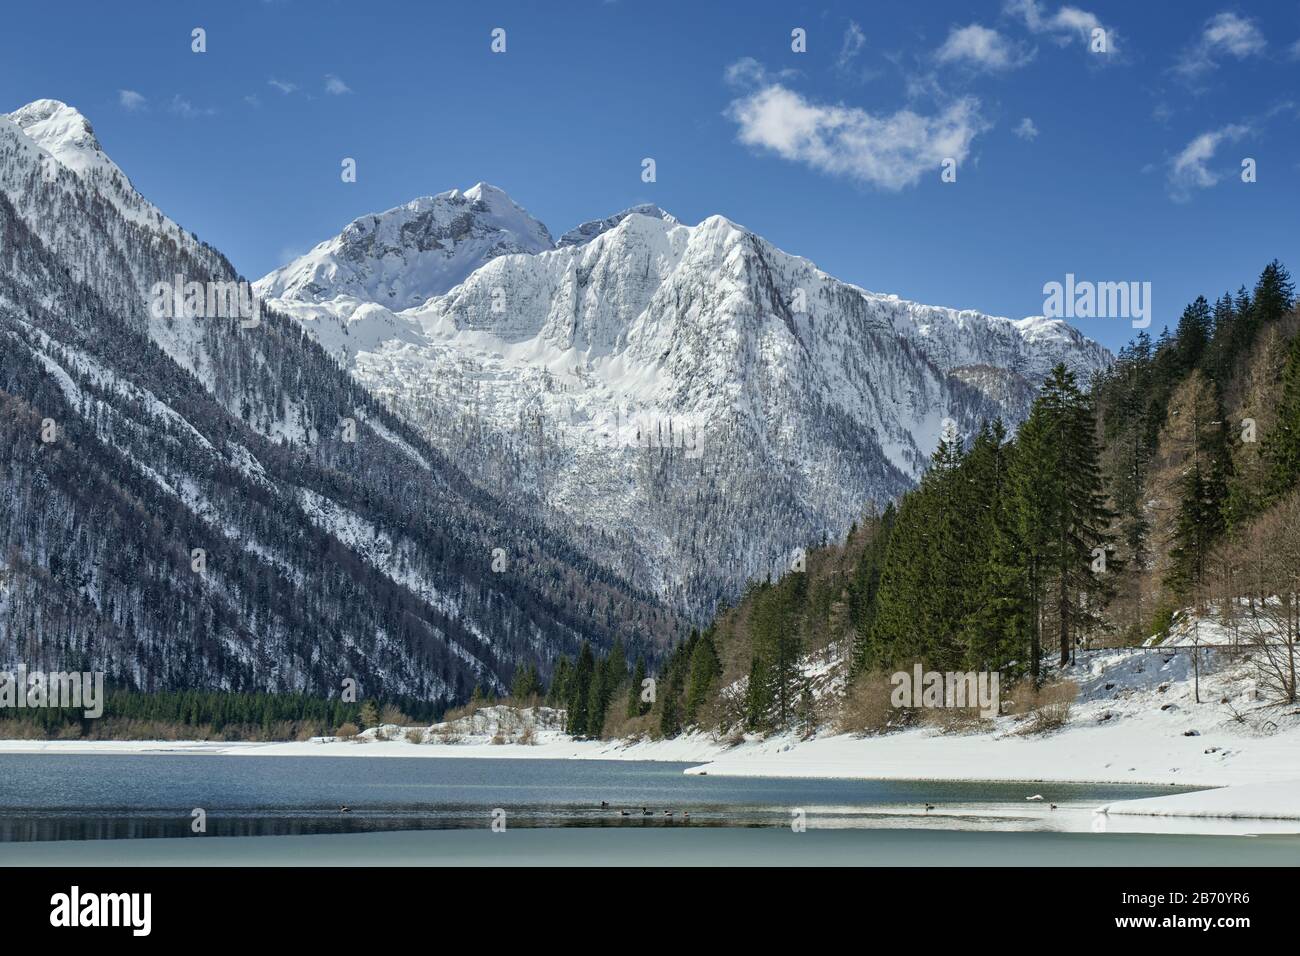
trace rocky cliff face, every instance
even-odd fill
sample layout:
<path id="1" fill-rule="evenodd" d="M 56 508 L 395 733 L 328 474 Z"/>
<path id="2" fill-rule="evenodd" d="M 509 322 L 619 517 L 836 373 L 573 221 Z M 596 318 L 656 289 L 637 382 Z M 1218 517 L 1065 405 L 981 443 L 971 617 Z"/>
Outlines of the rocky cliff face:
<path id="1" fill-rule="evenodd" d="M 1026 413 L 1034 391 L 1052 365 L 1063 361 L 1086 377 L 1111 361 L 1108 351 L 1057 320 L 1031 318 L 1018 321 L 910 302 L 845 284 L 720 215 L 688 227 L 656 207 L 638 207 L 566 232 L 555 249 L 491 257 L 461 281 L 413 308 L 392 312 L 375 301 L 331 300 L 329 288 L 277 300 L 397 413 L 481 484 L 531 507 L 540 519 L 565 530 L 587 553 L 693 616 L 705 615 L 756 576 L 783 569 L 805 545 L 843 532 L 873 502 L 881 506 L 918 479 L 947 419 L 966 435 L 998 415 L 1014 426 Z"/>
<path id="2" fill-rule="evenodd" d="M 475 483 L 414 427 L 392 413 L 288 317 L 265 304 L 249 315 L 211 309 L 214 290 L 238 291 L 242 281 L 222 255 L 178 227 L 140 195 L 101 149 L 86 118 L 60 102 L 38 101 L 0 119 L 0 457 L 0 669 L 106 670 L 112 682 L 143 688 L 188 687 L 335 692 L 351 677 L 362 695 L 463 701 L 475 685 L 500 688 L 520 662 L 537 662 L 545 671 L 558 653 L 572 654 L 583 640 L 606 646 L 617 636 L 652 652 L 681 630 L 659 599 L 636 589 L 536 516 Z M 430 240 L 485 254 L 511 245 L 502 235 L 453 225 L 445 243 L 431 219 L 408 233 L 413 250 L 437 253 Z M 512 213 L 482 190 L 443 204 L 506 221 Z M 160 311 L 157 287 L 184 286 Z"/>

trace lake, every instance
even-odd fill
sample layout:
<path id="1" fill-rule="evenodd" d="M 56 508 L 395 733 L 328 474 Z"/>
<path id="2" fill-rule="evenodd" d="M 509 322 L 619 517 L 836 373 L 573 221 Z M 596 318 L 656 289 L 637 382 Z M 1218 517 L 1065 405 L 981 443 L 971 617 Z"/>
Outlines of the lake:
<path id="1" fill-rule="evenodd" d="M 1083 862 L 1203 865 L 1215 863 L 1294 864 L 1300 857 L 1300 839 L 1239 821 L 1224 835 L 1113 832 L 1118 827 L 1133 829 L 1142 818 L 1096 818 L 1091 811 L 1103 802 L 1178 792 L 1178 788 L 1114 785 L 828 780 L 686 776 L 680 763 L 529 759 L 287 757 L 200 755 L 130 755 L 0 754 L 0 863 L 353 863 L 662 862 L 782 862 L 971 863 Z M 196 809 L 203 811 L 204 832 L 193 832 Z M 1099 819 L 1111 832 L 1097 832 Z"/>

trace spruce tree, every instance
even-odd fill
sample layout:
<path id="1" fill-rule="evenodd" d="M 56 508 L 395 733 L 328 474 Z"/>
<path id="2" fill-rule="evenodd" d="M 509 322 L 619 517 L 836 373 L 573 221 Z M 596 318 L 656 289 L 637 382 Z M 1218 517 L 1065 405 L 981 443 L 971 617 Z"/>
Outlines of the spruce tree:
<path id="1" fill-rule="evenodd" d="M 706 631 L 697 642 L 691 658 L 689 676 L 686 696 L 684 722 L 688 725 L 694 723 L 700 710 L 710 698 L 716 681 L 721 672 L 721 666 L 713 641 L 711 631 Z"/>
<path id="2" fill-rule="evenodd" d="M 1211 309 L 1204 296 L 1199 296 L 1194 302 L 1186 307 L 1179 321 L 1176 333 L 1176 365 L 1179 373 L 1184 374 L 1200 366 L 1210 342 L 1213 322 Z"/>
<path id="3" fill-rule="evenodd" d="M 572 665 L 568 657 L 560 657 L 557 661 L 552 677 L 551 685 L 547 698 L 548 705 L 555 708 L 567 708 L 568 704 L 570 683 L 572 672 Z"/>
<path id="4" fill-rule="evenodd" d="M 1075 375 L 1059 363 L 1052 371 L 1043 389 L 1050 405 L 1059 403 L 1056 422 L 1057 462 L 1064 496 L 1057 509 L 1053 543 L 1056 609 L 1062 667 L 1069 661 L 1073 639 L 1100 623 L 1099 604 L 1111 593 L 1113 579 L 1119 567 L 1113 552 L 1109 527 L 1114 515 L 1106 507 L 1096 434 L 1096 424 L 1092 401 L 1078 390 Z"/>
<path id="5" fill-rule="evenodd" d="M 595 674 L 594 658 L 589 644 L 584 640 L 568 684 L 567 717 L 566 731 L 573 737 L 586 737 L 590 729 L 588 725 L 591 689 Z"/>
<path id="6" fill-rule="evenodd" d="M 1114 564 L 1108 527 L 1112 516 L 1105 505 L 1094 414 L 1089 400 L 1079 391 L 1074 373 L 1061 364 L 1053 368 L 1020 433 L 1012 474 L 1014 530 L 1022 551 L 1022 583 L 1030 603 L 1030 667 L 1036 681 L 1040 678 L 1039 659 L 1047 626 L 1056 629 L 1062 666 L 1068 662 L 1074 638 L 1098 622 L 1097 604 L 1106 594 Z"/>

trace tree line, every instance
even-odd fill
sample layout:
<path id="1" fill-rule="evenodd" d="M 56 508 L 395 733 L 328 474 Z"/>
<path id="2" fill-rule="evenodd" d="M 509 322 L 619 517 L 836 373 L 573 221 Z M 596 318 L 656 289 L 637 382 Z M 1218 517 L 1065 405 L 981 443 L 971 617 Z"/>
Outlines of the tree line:
<path id="1" fill-rule="evenodd" d="M 882 509 L 869 503 L 842 543 L 810 548 L 800 568 L 750 584 L 736 607 L 722 607 L 712 623 L 676 646 L 660 665 L 655 698 L 638 729 L 670 737 L 689 725 L 765 731 L 798 728 L 816 720 L 813 686 L 820 676 L 810 663 L 820 651 L 849 660 L 848 677 L 922 662 L 935 670 L 995 670 L 1041 683 L 1051 662 L 1065 666 L 1078 646 L 1133 643 L 1167 628 L 1180 607 L 1206 607 L 1216 593 L 1220 614 L 1244 599 L 1257 620 L 1283 599 L 1279 634 L 1295 643 L 1300 614 L 1289 578 L 1285 513 L 1294 512 L 1300 478 L 1300 347 L 1293 281 L 1276 260 L 1264 268 L 1253 288 L 1223 294 L 1213 305 L 1199 296 L 1155 342 L 1143 332 L 1121 351 L 1112 367 L 1086 384 L 1062 364 L 1051 370 L 1019 429 L 993 419 L 969 436 L 945 432 L 919 485 Z M 571 669 L 570 706 L 606 700 L 605 662 L 580 656 Z M 1280 686 L 1295 700 L 1295 654 L 1277 666 Z M 594 735 L 601 724 L 570 715 L 571 724 Z"/>

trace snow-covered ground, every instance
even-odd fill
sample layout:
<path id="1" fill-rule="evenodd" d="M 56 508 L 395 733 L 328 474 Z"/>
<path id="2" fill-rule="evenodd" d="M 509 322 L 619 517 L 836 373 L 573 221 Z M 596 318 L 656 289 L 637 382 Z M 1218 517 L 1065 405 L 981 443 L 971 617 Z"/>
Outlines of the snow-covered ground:
<path id="1" fill-rule="evenodd" d="M 1198 704 L 1190 649 L 1135 648 L 1091 652 L 1068 675 L 1080 685 L 1067 727 L 1045 735 L 1023 734 L 1023 721 L 1005 715 L 978 733 L 944 732 L 927 726 L 875 737 L 825 733 L 806 740 L 789 735 L 730 742 L 700 732 L 660 741 L 580 741 L 563 734 L 559 711 L 488 707 L 458 721 L 425 728 L 381 727 L 352 740 L 324 739 L 288 743 L 0 741 L 0 752 L 94 753 L 210 753 L 268 756 L 442 757 L 675 761 L 692 764 L 685 773 L 723 776 L 1169 784 L 1229 789 L 1108 804 L 1107 816 L 1250 817 L 1300 821 L 1300 709 L 1258 701 L 1249 658 L 1203 650 Z"/>
<path id="2" fill-rule="evenodd" d="M 1108 815 L 1253 819 L 1300 820 L 1300 778 L 1284 781 L 1243 785 L 1151 798 L 1123 801 L 1105 805 L 1097 810 Z"/>

